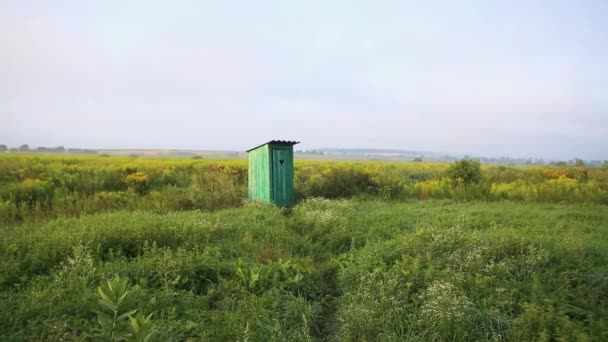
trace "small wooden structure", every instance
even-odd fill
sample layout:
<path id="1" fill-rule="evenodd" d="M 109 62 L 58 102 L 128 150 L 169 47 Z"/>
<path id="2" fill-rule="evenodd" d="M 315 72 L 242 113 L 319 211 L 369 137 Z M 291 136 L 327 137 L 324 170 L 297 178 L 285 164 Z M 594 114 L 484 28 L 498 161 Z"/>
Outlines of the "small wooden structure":
<path id="1" fill-rule="evenodd" d="M 293 174 L 294 174 L 293 159 L 293 145 L 300 143 L 295 141 L 272 140 L 268 142 L 248 150 L 249 163 L 248 170 L 248 193 L 250 199 L 273 203 L 278 206 L 287 207 L 293 205 L 295 200 Z"/>

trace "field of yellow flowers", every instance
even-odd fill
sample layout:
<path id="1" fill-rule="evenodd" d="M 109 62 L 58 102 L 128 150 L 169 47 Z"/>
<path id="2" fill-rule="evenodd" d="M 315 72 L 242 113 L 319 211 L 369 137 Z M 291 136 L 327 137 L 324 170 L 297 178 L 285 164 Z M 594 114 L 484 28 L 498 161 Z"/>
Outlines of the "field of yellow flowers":
<path id="1" fill-rule="evenodd" d="M 59 156 L 0 154 L 0 341 L 542 341 L 608 341 L 608 168 L 487 166 L 469 160 L 451 164 L 421 163 L 297 161 L 295 169 L 297 204 L 288 210 L 246 200 L 247 165 L 245 160 L 166 159 L 90 156 Z"/>
<path id="2" fill-rule="evenodd" d="M 247 175 L 247 160 L 148 159 L 123 157 L 21 155 L 5 154 L 0 156 L 0 221 L 9 222 L 71 216 L 116 210 L 144 210 L 162 213 L 183 210 L 210 210 L 238 206 L 246 199 Z M 478 200 L 489 201 L 505 200 L 531 202 L 570 203 L 593 203 L 608 204 L 608 168 L 560 167 L 538 167 L 482 166 L 480 177 L 473 182 L 467 182 L 450 174 L 450 165 L 442 163 L 414 163 L 297 161 L 295 171 L 296 196 L 300 200 L 313 197 L 332 198 L 373 197 L 395 200 L 426 199 Z"/>

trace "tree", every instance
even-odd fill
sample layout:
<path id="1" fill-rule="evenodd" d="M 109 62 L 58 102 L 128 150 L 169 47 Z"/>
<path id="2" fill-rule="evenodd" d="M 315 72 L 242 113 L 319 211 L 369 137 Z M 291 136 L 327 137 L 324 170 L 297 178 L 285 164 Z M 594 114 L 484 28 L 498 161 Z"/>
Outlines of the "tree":
<path id="1" fill-rule="evenodd" d="M 454 180 L 462 180 L 465 184 L 478 183 L 481 179 L 481 175 L 480 162 L 476 160 L 466 159 L 462 159 L 464 160 L 457 161 L 451 164 L 448 170 L 448 176 Z"/>
<path id="2" fill-rule="evenodd" d="M 8 149 L 7 145 L 1 144 L 0 147 L 0 152 L 6 152 Z"/>
<path id="3" fill-rule="evenodd" d="M 29 150 L 29 146 L 26 144 L 24 144 L 19 147 L 19 151 L 24 152 L 30 151 Z"/>
<path id="4" fill-rule="evenodd" d="M 585 162 L 581 159 L 577 158 L 575 160 L 575 166 L 579 167 L 583 167 L 585 166 Z"/>

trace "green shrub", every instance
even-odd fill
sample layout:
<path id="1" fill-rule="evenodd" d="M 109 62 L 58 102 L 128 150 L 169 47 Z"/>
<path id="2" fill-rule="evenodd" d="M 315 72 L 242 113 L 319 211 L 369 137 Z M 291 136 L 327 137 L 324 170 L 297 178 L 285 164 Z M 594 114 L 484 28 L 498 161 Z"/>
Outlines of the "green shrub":
<path id="1" fill-rule="evenodd" d="M 448 170 L 448 174 L 451 179 L 455 181 L 461 181 L 465 184 L 478 183 L 481 179 L 481 173 L 480 162 L 476 160 L 470 160 L 464 159 L 453 163 Z"/>

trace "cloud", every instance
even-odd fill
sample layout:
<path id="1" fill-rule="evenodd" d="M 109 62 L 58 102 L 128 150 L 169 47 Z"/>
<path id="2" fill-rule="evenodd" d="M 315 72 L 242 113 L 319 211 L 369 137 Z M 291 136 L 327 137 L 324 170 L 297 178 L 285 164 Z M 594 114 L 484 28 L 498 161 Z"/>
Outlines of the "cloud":
<path id="1" fill-rule="evenodd" d="M 21 143 L 94 147 L 244 148 L 256 141 L 278 136 L 304 140 L 303 147 L 342 146 L 411 148 L 468 153 L 529 155 L 568 158 L 573 156 L 607 159 L 608 143 L 608 48 L 597 43 L 608 31 L 601 14 L 602 3 L 533 5 L 523 1 L 505 4 L 410 2 L 353 3 L 347 2 L 241 3 L 237 4 L 186 2 L 169 6 L 158 2 L 106 2 L 91 5 L 78 2 L 54 4 L 14 3 L 0 12 L 0 134 L 10 145 Z"/>

